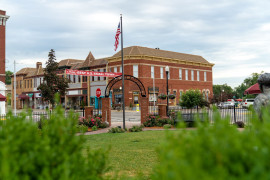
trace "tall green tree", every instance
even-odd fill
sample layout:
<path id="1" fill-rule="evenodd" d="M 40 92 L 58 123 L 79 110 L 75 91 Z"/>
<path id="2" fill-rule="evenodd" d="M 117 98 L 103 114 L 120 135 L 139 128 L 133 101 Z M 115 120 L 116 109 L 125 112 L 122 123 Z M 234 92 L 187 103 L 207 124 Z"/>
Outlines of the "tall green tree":
<path id="1" fill-rule="evenodd" d="M 242 84 L 238 86 L 234 89 L 234 93 L 237 98 L 243 98 L 244 94 L 244 91 L 251 86 L 257 83 L 258 77 L 265 72 L 262 71 L 261 73 L 252 73 L 251 76 L 245 79 L 244 79 L 243 83 L 240 83 Z M 255 95 L 248 95 L 247 97 L 251 98 L 257 96 Z"/>
<path id="2" fill-rule="evenodd" d="M 66 90 L 69 86 L 68 85 L 69 80 L 66 78 L 61 77 L 57 75 L 58 65 L 58 64 L 56 61 L 55 52 L 52 48 L 48 56 L 48 61 L 46 62 L 46 66 L 44 70 L 44 83 L 39 86 L 38 88 L 41 92 L 42 97 L 45 101 L 49 101 L 52 106 L 53 107 L 55 103 L 54 95 L 57 93 L 58 93 L 62 96 L 64 96 L 66 92 Z"/>
<path id="3" fill-rule="evenodd" d="M 191 89 L 192 90 L 189 90 L 184 93 L 183 94 L 180 101 L 180 105 L 187 108 L 193 108 L 194 106 L 198 106 L 202 107 L 202 106 L 206 105 L 206 103 L 201 92 L 199 90 L 195 90 Z"/>
<path id="4" fill-rule="evenodd" d="M 6 75 L 5 79 L 5 83 L 8 85 L 12 84 L 11 83 L 11 75 L 14 73 L 10 71 L 6 71 L 5 74 Z"/>
<path id="5" fill-rule="evenodd" d="M 222 84 L 224 85 L 213 85 L 213 96 L 212 103 L 216 103 L 226 101 L 228 99 L 234 98 L 233 97 L 233 89 L 228 85 L 226 84 Z"/>

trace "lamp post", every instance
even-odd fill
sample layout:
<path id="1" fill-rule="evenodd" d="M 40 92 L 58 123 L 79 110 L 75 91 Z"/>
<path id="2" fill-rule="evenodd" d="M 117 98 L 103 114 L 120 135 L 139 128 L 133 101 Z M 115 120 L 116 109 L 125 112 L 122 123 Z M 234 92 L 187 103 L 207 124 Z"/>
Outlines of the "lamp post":
<path id="1" fill-rule="evenodd" d="M 222 89 L 221 96 L 221 102 L 223 102 L 223 99 L 222 94 L 224 93 L 224 89 Z"/>
<path id="2" fill-rule="evenodd" d="M 168 114 L 169 106 L 169 101 L 168 94 L 169 96 L 168 83 L 168 78 L 169 68 L 167 65 L 165 68 L 166 73 L 167 87 L 167 104 L 166 111 L 167 117 L 169 113 Z"/>
<path id="3" fill-rule="evenodd" d="M 120 102 L 121 106 L 121 110 L 122 108 L 122 101 L 123 95 L 121 98 L 121 104 Z M 121 93 L 122 90 L 122 87 L 120 85 L 119 89 Z"/>

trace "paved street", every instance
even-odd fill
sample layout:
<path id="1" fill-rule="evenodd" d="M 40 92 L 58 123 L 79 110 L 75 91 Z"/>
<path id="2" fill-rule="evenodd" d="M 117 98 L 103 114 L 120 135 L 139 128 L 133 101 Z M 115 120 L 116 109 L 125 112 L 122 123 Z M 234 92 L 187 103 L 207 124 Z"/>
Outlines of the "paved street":
<path id="1" fill-rule="evenodd" d="M 125 118 L 127 122 L 140 122 L 141 118 L 141 113 L 139 112 L 126 110 L 125 113 Z M 114 122 L 122 122 L 123 120 L 123 111 L 118 111 L 112 110 L 111 113 L 111 121 Z"/>

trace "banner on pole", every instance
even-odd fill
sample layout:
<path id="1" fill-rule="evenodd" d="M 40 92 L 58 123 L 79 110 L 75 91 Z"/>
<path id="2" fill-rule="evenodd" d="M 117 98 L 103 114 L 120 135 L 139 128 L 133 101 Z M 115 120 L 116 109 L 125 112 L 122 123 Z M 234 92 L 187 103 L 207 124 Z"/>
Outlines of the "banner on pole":
<path id="1" fill-rule="evenodd" d="M 91 76 L 109 77 L 115 77 L 121 75 L 122 75 L 122 73 L 118 73 L 104 72 L 87 71 L 79 70 L 74 70 L 66 69 L 66 74 L 73 75 Z"/>

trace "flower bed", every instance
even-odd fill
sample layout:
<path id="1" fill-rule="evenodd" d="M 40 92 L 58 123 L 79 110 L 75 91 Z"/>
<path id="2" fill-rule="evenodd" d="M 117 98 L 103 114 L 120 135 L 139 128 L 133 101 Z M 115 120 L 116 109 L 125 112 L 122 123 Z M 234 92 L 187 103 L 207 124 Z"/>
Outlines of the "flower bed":
<path id="1" fill-rule="evenodd" d="M 166 124 L 173 124 L 173 121 L 169 118 L 162 118 L 159 116 L 154 115 L 150 114 L 149 113 L 146 117 L 146 121 L 142 124 L 146 127 L 162 127 Z"/>
<path id="2" fill-rule="evenodd" d="M 103 122 L 102 119 L 102 115 L 95 115 L 92 117 L 87 118 L 83 117 L 80 117 L 79 120 L 79 125 L 83 125 L 88 127 L 88 131 L 90 131 L 96 129 L 105 128 L 109 127 L 109 124 L 107 122 Z"/>

